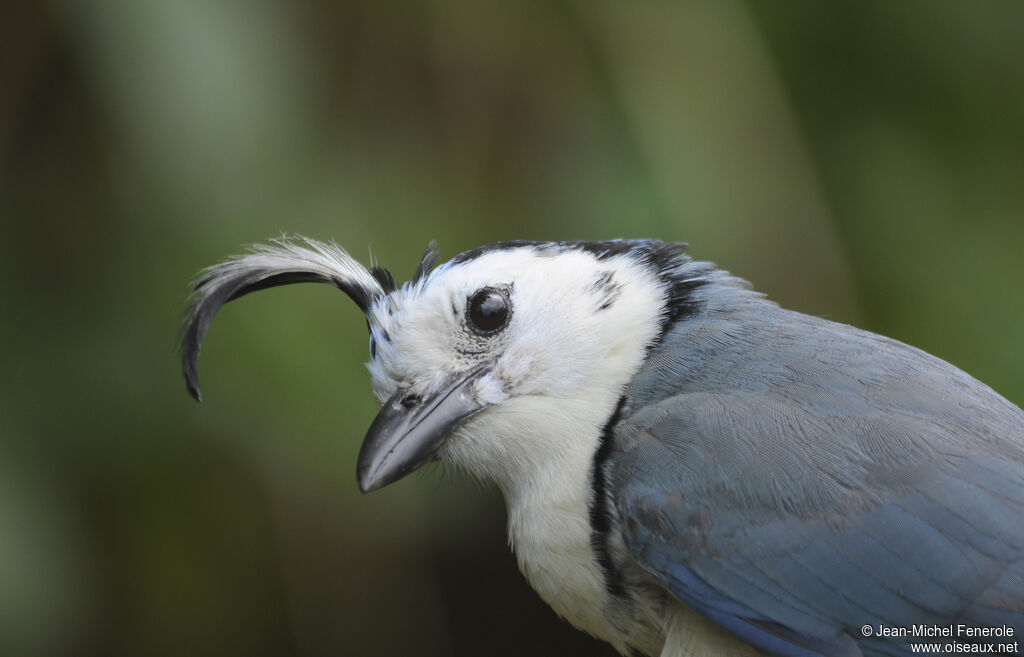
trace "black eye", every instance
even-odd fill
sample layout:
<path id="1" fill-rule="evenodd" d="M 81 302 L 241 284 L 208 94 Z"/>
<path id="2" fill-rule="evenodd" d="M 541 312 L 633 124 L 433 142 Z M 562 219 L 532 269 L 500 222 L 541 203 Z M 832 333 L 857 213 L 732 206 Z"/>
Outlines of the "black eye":
<path id="1" fill-rule="evenodd" d="M 470 324 L 478 333 L 489 334 L 497 332 L 506 326 L 511 315 L 510 304 L 507 294 L 501 290 L 493 288 L 483 288 L 478 291 L 468 300 L 467 309 L 467 316 Z"/>

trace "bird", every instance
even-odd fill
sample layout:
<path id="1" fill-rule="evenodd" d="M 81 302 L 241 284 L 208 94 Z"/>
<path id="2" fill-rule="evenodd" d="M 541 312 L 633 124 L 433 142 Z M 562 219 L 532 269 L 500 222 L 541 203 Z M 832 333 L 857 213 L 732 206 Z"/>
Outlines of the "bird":
<path id="1" fill-rule="evenodd" d="M 409 281 L 399 286 L 388 269 L 360 264 L 337 244 L 286 234 L 203 271 L 180 331 L 182 368 L 189 392 L 201 401 L 197 359 L 210 323 L 223 304 L 260 289 L 302 282 L 328 283 L 343 291 L 365 314 L 369 331 L 369 376 L 381 408 L 360 445 L 357 484 L 364 494 L 395 482 L 436 460 L 497 485 L 506 502 L 508 539 L 524 578 L 560 617 L 626 655 L 662 657 L 775 655 L 785 657 L 891 657 L 923 652 L 918 642 L 935 640 L 934 653 L 974 652 L 1024 634 L 1024 411 L 979 381 L 934 355 L 874 333 L 783 308 L 728 271 L 688 256 L 685 245 L 654 240 L 568 241 L 507 241 L 474 248 L 440 264 L 436 243 L 428 246 Z"/>

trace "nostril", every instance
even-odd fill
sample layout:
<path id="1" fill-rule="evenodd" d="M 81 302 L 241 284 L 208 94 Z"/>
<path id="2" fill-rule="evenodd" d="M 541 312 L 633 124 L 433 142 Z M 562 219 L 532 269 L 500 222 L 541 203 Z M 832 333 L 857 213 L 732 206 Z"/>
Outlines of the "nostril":
<path id="1" fill-rule="evenodd" d="M 405 396 L 401 401 L 402 406 L 408 409 L 413 408 L 419 405 L 422 399 L 420 395 L 416 394 L 410 394 Z"/>

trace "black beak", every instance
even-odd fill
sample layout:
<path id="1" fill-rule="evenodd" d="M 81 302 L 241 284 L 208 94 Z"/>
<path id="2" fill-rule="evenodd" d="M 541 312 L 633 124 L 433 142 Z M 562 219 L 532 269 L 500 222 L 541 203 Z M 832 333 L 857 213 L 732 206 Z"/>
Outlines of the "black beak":
<path id="1" fill-rule="evenodd" d="M 467 376 L 459 378 L 437 392 L 425 397 L 411 395 L 408 390 L 400 390 L 387 400 L 369 428 L 358 457 L 357 476 L 360 490 L 365 493 L 378 489 L 399 480 L 431 459 L 448 435 L 473 415 L 487 406 L 474 398 L 471 390 L 472 384 L 482 374 L 483 370 L 475 370 Z"/>

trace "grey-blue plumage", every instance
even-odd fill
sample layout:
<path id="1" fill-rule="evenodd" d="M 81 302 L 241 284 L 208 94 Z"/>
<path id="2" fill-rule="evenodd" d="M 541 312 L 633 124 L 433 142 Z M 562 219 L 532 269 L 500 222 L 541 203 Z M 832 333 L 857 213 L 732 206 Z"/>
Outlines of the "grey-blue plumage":
<path id="1" fill-rule="evenodd" d="M 1006 625 L 1024 634 L 1024 412 L 984 385 L 948 363 L 906 345 L 855 328 L 785 310 L 750 294 L 711 289 L 701 291 L 703 311 L 672 327 L 629 386 L 603 467 L 627 548 L 639 564 L 683 600 L 729 630 L 769 652 L 785 655 L 911 655 L 910 641 L 862 635 L 861 626 L 909 628 L 916 624 L 989 628 Z"/>

